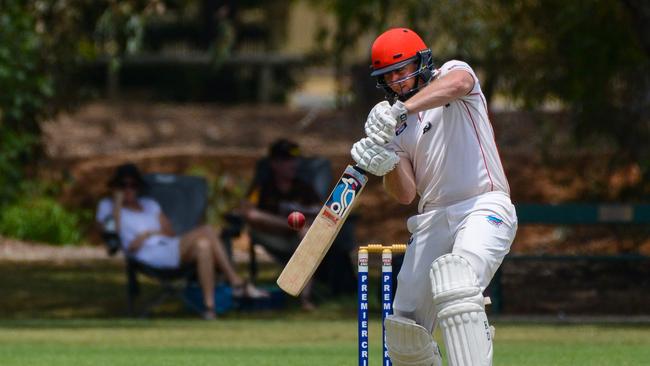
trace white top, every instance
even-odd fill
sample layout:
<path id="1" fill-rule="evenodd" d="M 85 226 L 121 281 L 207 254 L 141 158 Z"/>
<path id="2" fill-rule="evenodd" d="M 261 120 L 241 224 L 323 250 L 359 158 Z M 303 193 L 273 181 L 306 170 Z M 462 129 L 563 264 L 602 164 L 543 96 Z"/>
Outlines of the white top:
<path id="1" fill-rule="evenodd" d="M 498 153 L 491 124 L 489 120 L 486 103 L 477 76 L 469 65 L 463 61 L 452 60 L 444 64 L 439 70 L 441 78 L 452 70 L 466 70 L 472 75 L 475 81 L 473 88 L 468 94 L 444 106 L 411 115 L 398 130 L 398 135 L 389 146 L 395 150 L 405 152 L 414 169 L 417 193 L 420 197 L 418 208 L 419 212 L 425 211 L 428 207 L 445 206 L 491 191 L 501 191 L 509 195 L 509 186 Z"/>
<path id="2" fill-rule="evenodd" d="M 138 199 L 143 211 L 138 211 L 123 207 L 120 212 L 120 227 L 119 236 L 125 253 L 127 253 L 128 248 L 132 241 L 141 233 L 148 231 L 158 231 L 161 229 L 159 217 L 161 211 L 161 207 L 155 200 L 148 198 L 140 198 Z M 180 264 L 179 245 L 179 238 L 160 235 L 153 235 L 144 240 L 143 244 L 135 254 L 136 259 L 156 267 L 176 267 Z M 104 198 L 99 203 L 96 215 L 96 221 L 102 223 L 113 214 L 113 201 L 109 198 Z"/>

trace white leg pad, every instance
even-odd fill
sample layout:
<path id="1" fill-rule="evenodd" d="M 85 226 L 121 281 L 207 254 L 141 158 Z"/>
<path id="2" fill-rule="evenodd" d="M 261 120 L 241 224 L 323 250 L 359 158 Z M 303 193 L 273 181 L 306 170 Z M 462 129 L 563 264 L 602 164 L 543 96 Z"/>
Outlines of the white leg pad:
<path id="1" fill-rule="evenodd" d="M 384 324 L 386 331 L 386 342 L 389 356 L 394 366 L 442 366 L 442 361 L 439 349 L 437 345 L 433 340 L 431 334 L 423 327 L 416 323 L 412 320 L 404 317 L 394 315 L 390 315 L 385 318 Z"/>
<path id="2" fill-rule="evenodd" d="M 477 277 L 467 260 L 461 256 L 454 254 L 448 254 L 440 257 L 432 263 L 430 274 L 434 304 L 438 313 L 437 318 L 440 325 L 447 352 L 449 366 L 491 366 L 493 352 L 491 331 L 484 308 L 484 301 Z"/>

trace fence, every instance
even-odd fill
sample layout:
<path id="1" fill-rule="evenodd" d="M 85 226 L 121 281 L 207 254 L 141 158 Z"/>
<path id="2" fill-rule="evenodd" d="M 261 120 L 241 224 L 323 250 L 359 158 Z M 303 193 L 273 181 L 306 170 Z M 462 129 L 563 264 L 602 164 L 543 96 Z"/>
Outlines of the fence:
<path id="1" fill-rule="evenodd" d="M 620 254 L 614 255 L 508 255 L 492 281 L 489 291 L 493 301 L 492 313 L 556 313 L 560 315 L 567 313 L 592 314 L 648 314 L 650 307 L 650 257 L 637 254 Z M 517 209 L 519 224 L 572 225 L 641 225 L 650 223 L 650 205 L 604 204 L 567 204 L 555 205 L 533 204 L 518 204 Z"/>

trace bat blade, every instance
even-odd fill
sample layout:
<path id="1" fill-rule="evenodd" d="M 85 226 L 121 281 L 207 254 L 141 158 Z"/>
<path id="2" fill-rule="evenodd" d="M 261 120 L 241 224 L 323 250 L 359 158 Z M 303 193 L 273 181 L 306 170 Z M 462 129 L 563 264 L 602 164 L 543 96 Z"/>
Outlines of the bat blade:
<path id="1" fill-rule="evenodd" d="M 289 294 L 295 296 L 299 295 L 311 278 L 335 239 L 366 184 L 369 179 L 360 168 L 348 165 L 326 202 L 316 217 L 302 240 L 277 280 L 279 287 Z"/>

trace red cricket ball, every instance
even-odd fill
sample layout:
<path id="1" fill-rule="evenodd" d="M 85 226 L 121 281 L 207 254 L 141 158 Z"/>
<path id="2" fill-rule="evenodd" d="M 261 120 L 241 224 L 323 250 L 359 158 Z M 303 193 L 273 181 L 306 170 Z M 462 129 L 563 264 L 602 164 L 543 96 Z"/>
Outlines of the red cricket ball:
<path id="1" fill-rule="evenodd" d="M 305 224 L 305 216 L 300 212 L 294 211 L 289 214 L 287 218 L 288 224 L 290 228 L 297 231 L 298 230 L 302 229 Z"/>

